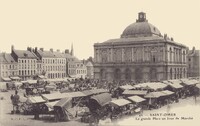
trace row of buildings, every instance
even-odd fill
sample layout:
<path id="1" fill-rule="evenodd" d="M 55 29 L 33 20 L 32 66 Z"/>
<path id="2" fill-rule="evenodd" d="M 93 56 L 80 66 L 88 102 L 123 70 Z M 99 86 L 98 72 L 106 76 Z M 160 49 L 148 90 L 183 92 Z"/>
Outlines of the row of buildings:
<path id="1" fill-rule="evenodd" d="M 10 54 L 6 53 L 0 53 L 0 81 L 5 80 L 11 77 L 17 77 L 22 79 L 23 80 L 32 79 L 37 76 L 43 75 L 43 77 L 51 79 L 60 78 L 72 77 L 75 78 L 93 78 L 93 65 L 91 61 L 80 60 L 74 56 L 74 54 L 73 45 L 70 52 L 67 48 L 63 53 L 59 50 L 53 51 L 55 50 L 51 49 L 47 51 L 42 48 L 38 49 L 36 46 L 35 48 L 27 47 L 27 50 L 18 50 L 14 48 L 14 46 L 11 47 L 11 52 Z"/>
<path id="2" fill-rule="evenodd" d="M 125 80 L 132 80 L 138 82 L 158 81 L 172 79 L 176 79 L 185 78 L 189 76 L 199 76 L 199 51 L 193 50 L 189 51 L 188 47 L 180 43 L 174 41 L 174 39 L 167 36 L 167 34 L 163 35 L 161 33 L 155 26 L 149 23 L 144 12 L 140 12 L 138 15 L 138 19 L 133 23 L 126 27 L 122 33 L 120 38 L 115 39 L 111 39 L 101 43 L 94 43 L 94 78 L 102 80 L 107 80 L 111 81 L 116 80 L 116 81 Z"/>

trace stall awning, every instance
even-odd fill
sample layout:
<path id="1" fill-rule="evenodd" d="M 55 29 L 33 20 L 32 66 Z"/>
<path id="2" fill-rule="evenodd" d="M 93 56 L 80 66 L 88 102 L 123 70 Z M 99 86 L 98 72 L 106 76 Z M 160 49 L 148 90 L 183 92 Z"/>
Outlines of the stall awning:
<path id="1" fill-rule="evenodd" d="M 146 96 L 145 94 L 145 98 L 158 98 L 162 96 L 163 96 L 165 95 L 161 92 L 152 92 L 148 93 Z"/>
<path id="2" fill-rule="evenodd" d="M 11 79 L 9 78 L 1 78 L 5 81 L 11 81 Z"/>
<path id="3" fill-rule="evenodd" d="M 147 93 L 147 91 L 141 90 L 126 90 L 121 94 L 126 95 L 146 95 Z"/>
<path id="4" fill-rule="evenodd" d="M 51 111 L 53 110 L 53 106 L 60 101 L 55 101 L 53 102 L 48 102 L 44 104 L 48 107 L 48 110 Z"/>
<path id="5" fill-rule="evenodd" d="M 185 80 L 187 81 L 183 81 L 184 86 L 185 85 L 189 85 L 187 86 L 191 85 L 194 85 L 198 83 L 198 82 L 191 80 Z"/>
<path id="6" fill-rule="evenodd" d="M 54 106 L 65 108 L 68 108 L 72 106 L 72 102 L 70 101 L 73 99 L 69 98 L 63 98 L 57 102 Z"/>
<path id="7" fill-rule="evenodd" d="M 174 92 L 167 90 L 163 90 L 165 91 L 160 91 L 163 93 L 167 95 L 171 95 L 175 93 Z"/>
<path id="8" fill-rule="evenodd" d="M 89 90 L 94 94 L 104 93 L 108 92 L 108 90 L 102 89 L 92 89 L 94 90 Z"/>
<path id="9" fill-rule="evenodd" d="M 57 92 L 58 93 L 46 94 L 42 94 L 42 97 L 46 100 L 48 101 L 53 100 L 59 100 L 66 97 L 67 96 L 61 93 Z"/>
<path id="10" fill-rule="evenodd" d="M 144 101 L 147 100 L 138 96 L 132 96 L 127 98 L 133 102 L 139 103 Z"/>
<path id="11" fill-rule="evenodd" d="M 111 95 L 108 93 L 101 93 L 103 94 L 96 95 L 91 97 L 91 99 L 96 101 L 100 106 L 103 106 L 107 104 L 111 101 Z"/>
<path id="12" fill-rule="evenodd" d="M 38 77 L 42 79 L 46 79 L 44 75 L 38 75 Z"/>
<path id="13" fill-rule="evenodd" d="M 21 78 L 17 76 L 13 77 L 10 77 L 11 79 L 16 80 L 20 80 Z"/>
<path id="14" fill-rule="evenodd" d="M 178 83 L 175 83 L 171 84 L 167 84 L 171 87 L 177 89 L 183 88 L 184 87 L 180 84 Z"/>
<path id="15" fill-rule="evenodd" d="M 81 92 L 83 93 L 87 96 L 94 95 L 92 94 L 94 93 L 89 90 L 85 90 Z"/>
<path id="16" fill-rule="evenodd" d="M 37 84 L 37 80 L 27 80 L 27 83 L 32 84 Z"/>
<path id="17" fill-rule="evenodd" d="M 87 96 L 83 93 L 79 91 L 75 92 L 61 93 L 64 95 L 66 95 L 66 97 L 76 98 L 79 97 L 83 97 Z"/>
<path id="18" fill-rule="evenodd" d="M 180 80 L 168 80 L 169 82 L 174 83 L 178 83 L 179 84 L 183 82 Z"/>
<path id="19" fill-rule="evenodd" d="M 23 84 L 20 82 L 14 82 L 14 85 L 17 86 L 21 86 Z"/>
<path id="20" fill-rule="evenodd" d="M 131 102 L 125 99 L 119 99 L 115 100 L 113 100 L 109 103 L 119 106 L 123 106 L 131 103 Z"/>
<path id="21" fill-rule="evenodd" d="M 45 103 L 46 101 L 40 96 L 36 96 L 34 97 L 30 97 L 27 99 L 29 103 L 34 103 L 32 104 L 37 103 Z"/>
<path id="22" fill-rule="evenodd" d="M 134 87 L 130 85 L 125 85 L 118 87 L 124 90 L 129 90 L 134 89 Z"/>
<path id="23" fill-rule="evenodd" d="M 162 96 L 168 96 L 174 94 L 174 92 L 167 90 L 163 90 L 165 91 L 152 92 L 148 93 L 145 97 L 146 98 L 158 98 Z"/>
<path id="24" fill-rule="evenodd" d="M 167 85 L 166 84 L 159 82 L 154 82 L 156 83 L 150 82 L 152 83 L 144 83 L 135 85 L 134 87 L 137 88 L 152 89 L 154 90 L 163 89 L 167 87 Z"/>

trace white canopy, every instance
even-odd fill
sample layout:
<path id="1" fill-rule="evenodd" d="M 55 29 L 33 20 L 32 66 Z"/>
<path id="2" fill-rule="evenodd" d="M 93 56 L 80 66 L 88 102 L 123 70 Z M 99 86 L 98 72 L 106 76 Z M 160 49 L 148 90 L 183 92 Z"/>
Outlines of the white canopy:
<path id="1" fill-rule="evenodd" d="M 138 96 L 132 96 L 127 98 L 132 101 L 137 103 L 145 101 L 147 99 L 142 98 Z"/>
<path id="2" fill-rule="evenodd" d="M 119 106 L 123 106 L 131 103 L 131 102 L 125 99 L 119 99 L 115 100 L 113 100 L 109 103 Z"/>
<path id="3" fill-rule="evenodd" d="M 42 103 L 47 102 L 40 96 L 36 96 L 32 97 L 29 97 L 27 100 L 28 102 L 33 103 Z"/>

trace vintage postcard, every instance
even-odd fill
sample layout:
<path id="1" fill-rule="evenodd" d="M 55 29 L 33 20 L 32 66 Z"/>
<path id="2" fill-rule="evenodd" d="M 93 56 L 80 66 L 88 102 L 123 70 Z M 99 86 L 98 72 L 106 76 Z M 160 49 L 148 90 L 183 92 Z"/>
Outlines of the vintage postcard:
<path id="1" fill-rule="evenodd" d="M 82 126 L 167 126 L 187 126 L 191 125 L 196 126 L 200 124 L 200 47 L 199 43 L 200 14 L 200 0 L 187 0 L 183 1 L 177 0 L 109 0 L 36 0 L 32 1 L 22 0 L 1 0 L 0 3 L 0 118 L 0 126 L 63 126 L 67 125 Z"/>

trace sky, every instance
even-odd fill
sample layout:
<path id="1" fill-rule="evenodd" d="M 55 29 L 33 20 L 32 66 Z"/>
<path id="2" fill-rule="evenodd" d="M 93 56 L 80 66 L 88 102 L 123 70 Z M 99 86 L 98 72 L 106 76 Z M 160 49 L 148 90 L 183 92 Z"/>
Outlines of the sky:
<path id="1" fill-rule="evenodd" d="M 149 22 L 158 28 L 162 34 L 167 33 L 169 37 L 173 37 L 175 41 L 183 44 L 189 47 L 190 49 L 194 46 L 198 49 L 200 49 L 199 28 L 200 30 L 200 0 L 126 0 L 0 0 L 0 51 L 10 53 L 11 45 L 14 45 L 15 49 L 26 49 L 28 46 L 33 47 L 43 48 L 48 51 L 51 47 L 55 50 L 59 49 L 63 51 L 71 48 L 71 44 L 73 44 L 75 56 L 81 59 L 86 59 L 90 56 L 94 55 L 93 44 L 99 42 L 103 42 L 109 39 L 119 38 L 125 28 L 136 21 L 138 12 L 144 11 Z"/>

